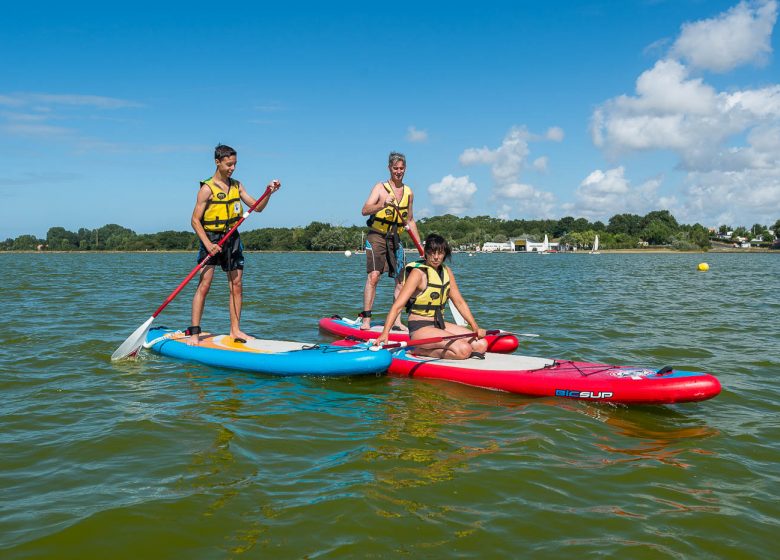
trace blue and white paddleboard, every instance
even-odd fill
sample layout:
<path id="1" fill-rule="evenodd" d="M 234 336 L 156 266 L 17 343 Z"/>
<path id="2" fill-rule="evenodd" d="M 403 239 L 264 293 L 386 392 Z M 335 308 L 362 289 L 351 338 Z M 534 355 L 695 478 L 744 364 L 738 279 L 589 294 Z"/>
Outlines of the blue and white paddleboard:
<path id="1" fill-rule="evenodd" d="M 152 328 L 147 335 L 144 346 L 159 354 L 186 361 L 197 362 L 212 366 L 273 375 L 290 376 L 306 375 L 323 376 L 348 376 L 383 373 L 388 369 L 392 358 L 389 351 L 318 344 L 257 339 L 250 339 L 243 343 L 234 341 L 230 336 L 206 333 L 201 333 L 199 346 L 188 346 L 188 338 L 183 332 L 164 328 Z"/>

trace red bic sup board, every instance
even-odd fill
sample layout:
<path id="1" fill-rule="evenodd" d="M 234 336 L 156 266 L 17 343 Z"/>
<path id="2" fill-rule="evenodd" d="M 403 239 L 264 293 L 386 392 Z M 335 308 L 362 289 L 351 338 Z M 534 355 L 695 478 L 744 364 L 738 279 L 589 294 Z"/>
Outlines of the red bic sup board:
<path id="1" fill-rule="evenodd" d="M 484 359 L 451 360 L 414 356 L 412 347 L 392 352 L 393 358 L 389 370 L 391 375 L 445 380 L 473 386 L 539 397 L 554 397 L 612 403 L 657 405 L 707 400 L 718 395 L 722 389 L 719 381 L 712 374 L 663 368 L 659 370 L 640 367 L 621 366 L 539 358 L 519 355 L 486 354 Z"/>

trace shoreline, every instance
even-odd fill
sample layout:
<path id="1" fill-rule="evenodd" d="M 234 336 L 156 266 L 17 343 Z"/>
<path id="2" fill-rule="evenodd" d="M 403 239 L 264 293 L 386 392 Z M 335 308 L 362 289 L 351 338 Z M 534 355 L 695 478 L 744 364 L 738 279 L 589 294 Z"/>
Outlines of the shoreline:
<path id="1" fill-rule="evenodd" d="M 780 254 L 780 250 L 764 248 L 714 248 L 707 251 L 685 250 L 677 250 L 665 248 L 651 249 L 609 249 L 599 250 L 599 254 L 703 254 L 701 255 L 726 253 L 741 254 Z M 113 251 L 109 250 L 74 250 L 70 251 L 54 250 L 18 250 L 0 251 L 0 254 L 138 254 L 187 253 L 196 254 L 197 250 L 158 250 L 136 251 L 122 250 Z M 321 251 L 261 250 L 250 250 L 245 249 L 244 253 L 295 254 L 345 254 L 342 250 L 328 251 Z M 515 251 L 496 251 L 490 252 L 460 251 L 452 254 L 465 254 L 470 253 L 475 255 L 496 254 L 510 254 L 531 255 L 535 252 Z M 586 250 L 579 251 L 566 251 L 549 253 L 553 255 L 574 255 L 591 254 Z M 352 256 L 362 256 L 353 252 Z"/>

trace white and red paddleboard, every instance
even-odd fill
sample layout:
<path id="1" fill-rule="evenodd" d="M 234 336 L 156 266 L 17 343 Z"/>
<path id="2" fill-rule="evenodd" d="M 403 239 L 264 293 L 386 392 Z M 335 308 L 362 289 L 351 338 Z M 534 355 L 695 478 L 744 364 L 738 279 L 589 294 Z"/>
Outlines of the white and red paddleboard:
<path id="1" fill-rule="evenodd" d="M 518 355 L 487 353 L 483 359 L 450 360 L 416 356 L 412 347 L 391 351 L 393 358 L 387 373 L 397 376 L 451 381 L 471 386 L 537 397 L 556 397 L 589 401 L 638 405 L 658 405 L 699 401 L 713 398 L 721 392 L 721 385 L 717 378 L 708 373 L 678 370 L 666 367 L 659 369 L 558 360 Z M 360 343 L 344 340 L 333 344 L 355 345 Z"/>
<path id="2" fill-rule="evenodd" d="M 415 356 L 412 349 L 395 351 L 388 373 L 399 376 L 448 380 L 468 385 L 538 397 L 556 397 L 612 403 L 658 405 L 706 400 L 720 394 L 721 386 L 717 378 L 707 373 L 676 370 L 671 368 L 655 369 L 547 359 L 517 355 L 486 354 L 485 359 L 449 360 Z"/>
<path id="3" fill-rule="evenodd" d="M 371 322 L 371 330 L 361 330 L 361 320 L 351 320 L 335 315 L 331 317 L 319 319 L 319 327 L 322 332 L 341 338 L 350 338 L 362 340 L 371 340 L 377 338 L 382 331 L 384 322 Z M 488 336 L 484 339 L 488 342 L 488 352 L 495 353 L 512 353 L 518 348 L 518 338 L 508 332 Z M 390 331 L 389 340 L 395 342 L 410 342 L 408 331 Z"/>

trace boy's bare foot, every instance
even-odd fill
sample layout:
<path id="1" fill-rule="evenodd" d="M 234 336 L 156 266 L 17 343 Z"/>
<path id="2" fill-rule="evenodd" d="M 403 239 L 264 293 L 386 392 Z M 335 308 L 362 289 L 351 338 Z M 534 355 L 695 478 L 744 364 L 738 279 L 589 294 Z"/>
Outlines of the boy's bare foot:
<path id="1" fill-rule="evenodd" d="M 247 334 L 240 330 L 230 331 L 230 336 L 234 342 L 241 343 L 246 343 L 246 341 L 255 338 Z"/>

